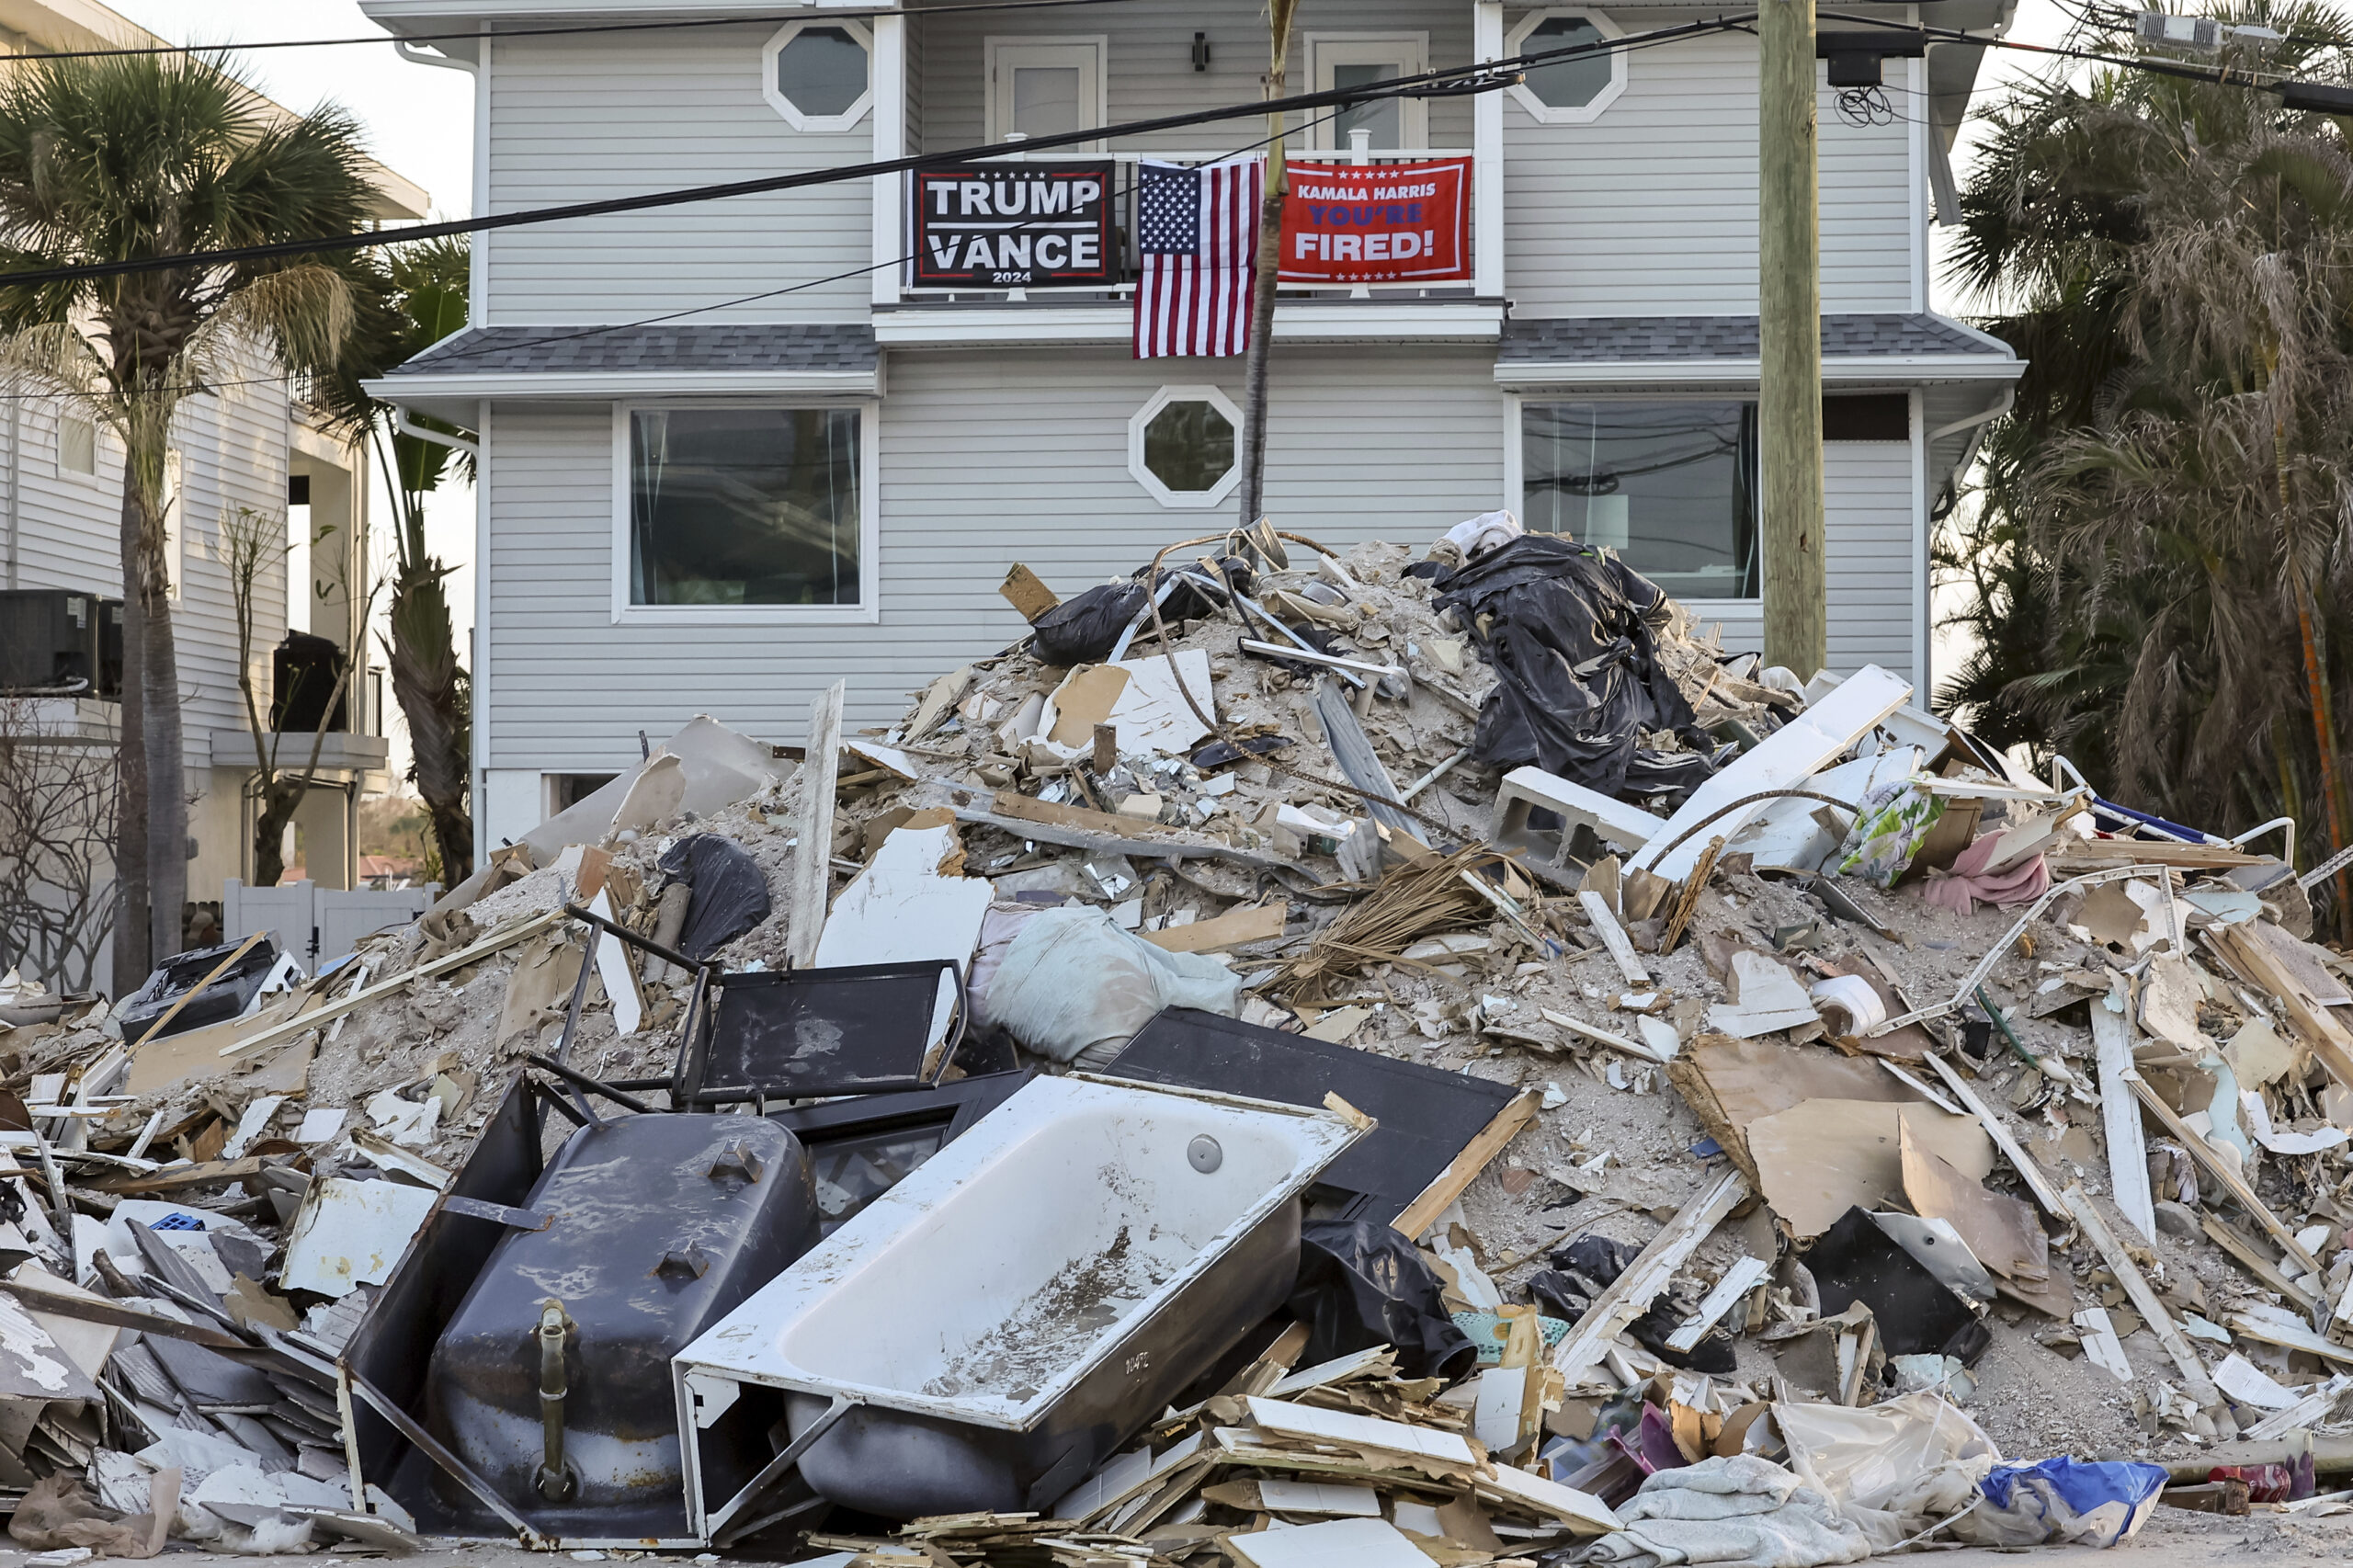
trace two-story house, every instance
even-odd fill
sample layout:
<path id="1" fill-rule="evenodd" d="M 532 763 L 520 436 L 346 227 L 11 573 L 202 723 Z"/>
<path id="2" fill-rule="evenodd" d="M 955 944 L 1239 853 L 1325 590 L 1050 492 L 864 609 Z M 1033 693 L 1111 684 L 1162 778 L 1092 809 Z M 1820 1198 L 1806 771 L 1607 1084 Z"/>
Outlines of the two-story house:
<path id="1" fill-rule="evenodd" d="M 477 239 L 471 327 L 386 378 L 382 394 L 470 428 L 481 440 L 474 728 L 482 819 L 495 843 L 699 710 L 759 735 L 797 739 L 814 693 L 847 676 L 854 722 L 876 722 L 933 676 L 1003 645 L 1017 630 L 995 587 L 1017 560 L 1065 595 L 1231 521 L 1242 360 L 1133 358 L 1128 282 L 1086 290 L 918 285 L 906 175 L 888 175 L 611 216 L 505 228 Z M 1752 34 L 1723 28 L 1541 65 L 1506 90 L 1294 114 L 1294 145 L 1380 163 L 1452 153 L 1472 163 L 1470 281 L 1284 290 L 1275 314 L 1266 509 L 1282 527 L 1341 547 L 1375 537 L 1417 544 L 1489 507 L 1618 549 L 1743 647 L 1760 637 L 1756 496 L 1757 52 Z M 367 0 L 366 12 L 397 33 L 444 35 L 433 47 L 476 78 L 475 190 L 486 214 L 966 148 L 1257 100 L 1267 64 L 1258 0 L 1024 6 L 813 4 L 779 23 L 774 0 Z M 1927 536 L 1938 498 L 2020 369 L 2005 346 L 1929 311 L 1928 224 L 1953 201 L 1948 154 L 1983 49 L 1945 43 L 1886 64 L 1880 92 L 1819 93 L 1831 657 L 1838 669 L 1873 661 L 1929 681 Z M 1302 0 L 1288 86 L 1308 92 L 1645 33 L 1713 15 L 1692 6 L 1534 6 L 1491 0 Z M 1138 159 L 1214 160 L 1262 140 L 1257 115 L 1029 156 L 1111 159 L 1129 186 Z M 1858 6 L 1889 25 L 2005 26 L 2009 0 Z M 553 33 L 649 19 L 711 25 Z"/>
<path id="2" fill-rule="evenodd" d="M 365 611 L 377 547 L 368 537 L 369 460 L 365 443 L 332 427 L 257 345 L 243 355 L 241 373 L 183 405 L 171 435 L 167 536 L 182 689 L 186 785 L 191 801 L 188 899 L 199 905 L 220 902 L 226 879 L 251 879 L 256 754 L 239 686 L 239 640 L 220 528 L 244 511 L 287 528 L 288 552 L 266 570 L 256 596 L 252 669 L 263 703 L 270 703 L 278 647 L 290 631 L 349 647 L 355 607 Z M 22 594 L 119 598 L 123 589 L 118 545 L 124 449 L 106 426 L 30 381 L 0 385 L 0 585 Z M 297 812 L 295 856 L 321 887 L 356 888 L 358 796 L 388 788 L 382 675 L 364 655 L 346 672 L 340 725 L 325 739 L 317 785 Z M 165 40 L 93 0 L 0 0 L 0 56 L 73 50 L 169 47 Z M 31 723 L 50 744 L 112 746 L 119 715 L 111 699 L 43 701 Z M 429 206 L 426 192 L 388 168 L 369 164 L 376 221 L 421 219 Z M 297 768 L 310 756 L 308 731 L 283 738 L 278 760 Z"/>

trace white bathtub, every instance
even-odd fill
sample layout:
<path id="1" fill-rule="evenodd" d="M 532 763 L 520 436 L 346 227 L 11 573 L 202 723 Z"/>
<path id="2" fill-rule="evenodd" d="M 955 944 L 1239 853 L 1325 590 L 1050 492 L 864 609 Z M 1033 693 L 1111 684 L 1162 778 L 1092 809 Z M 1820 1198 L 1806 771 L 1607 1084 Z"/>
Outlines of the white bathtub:
<path id="1" fill-rule="evenodd" d="M 888 1516 L 1040 1506 L 1080 1480 L 1284 1300 L 1296 1274 L 1300 1193 L 1366 1129 L 1326 1112 L 1166 1087 L 1074 1076 L 1033 1081 L 675 1358 L 686 1453 L 711 1448 L 695 1436 L 724 1424 L 751 1388 L 785 1391 L 790 1433 L 800 1439 L 839 1407 L 797 1459 L 801 1479 L 825 1499 Z M 718 1532 L 769 1483 L 689 1463 L 688 1504 L 704 1533 Z"/>

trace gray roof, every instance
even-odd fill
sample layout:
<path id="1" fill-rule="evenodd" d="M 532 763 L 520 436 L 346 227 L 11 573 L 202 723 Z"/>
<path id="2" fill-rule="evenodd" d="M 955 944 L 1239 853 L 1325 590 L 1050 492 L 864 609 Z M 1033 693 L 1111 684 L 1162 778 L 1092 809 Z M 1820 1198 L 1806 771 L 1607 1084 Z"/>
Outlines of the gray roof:
<path id="1" fill-rule="evenodd" d="M 578 326 L 498 326 L 463 331 L 439 343 L 390 372 L 392 377 L 415 375 L 676 371 L 699 372 L 873 372 L 879 360 L 871 326 L 843 324 L 674 324 L 670 325 Z"/>
<path id="2" fill-rule="evenodd" d="M 1648 360 L 1754 359 L 1758 356 L 1758 319 L 1755 315 L 1532 318 L 1506 322 L 1499 357 L 1504 363 L 1621 362 Z M 1823 319 L 1823 353 L 1828 358 L 2006 353 L 1947 319 L 1931 313 L 1826 314 Z"/>

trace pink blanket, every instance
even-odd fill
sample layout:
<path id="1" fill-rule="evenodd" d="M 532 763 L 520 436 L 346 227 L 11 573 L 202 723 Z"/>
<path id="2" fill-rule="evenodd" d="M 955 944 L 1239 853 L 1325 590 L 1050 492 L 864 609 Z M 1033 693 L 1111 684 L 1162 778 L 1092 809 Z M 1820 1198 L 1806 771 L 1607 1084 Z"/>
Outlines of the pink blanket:
<path id="1" fill-rule="evenodd" d="M 1948 871 L 1930 869 L 1925 893 L 1927 902 L 1965 915 L 1972 913 L 1976 902 L 2002 907 L 2030 903 L 2049 890 L 2050 876 L 2043 856 L 2040 851 L 1997 872 L 1984 871 L 2002 835 L 1997 831 L 1980 835 L 1955 860 Z"/>

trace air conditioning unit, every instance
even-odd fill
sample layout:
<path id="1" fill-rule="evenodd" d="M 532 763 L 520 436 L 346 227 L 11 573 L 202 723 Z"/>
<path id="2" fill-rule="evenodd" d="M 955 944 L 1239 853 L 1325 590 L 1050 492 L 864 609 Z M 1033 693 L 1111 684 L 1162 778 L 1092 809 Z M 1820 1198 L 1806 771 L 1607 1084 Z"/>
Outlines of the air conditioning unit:
<path id="1" fill-rule="evenodd" d="M 331 699 L 334 707 L 324 728 L 332 733 L 347 731 L 343 651 L 334 641 L 290 630 L 273 653 L 273 691 L 270 717 L 271 729 L 278 733 L 300 734 L 315 733 Z"/>
<path id="2" fill-rule="evenodd" d="M 0 590 L 0 693 L 10 695 L 51 695 L 119 699 L 121 675 L 121 601 L 61 589 Z"/>
<path id="3" fill-rule="evenodd" d="M 2141 43 L 2208 51 L 2219 50 L 2222 40 L 2222 25 L 2212 17 L 2183 16 L 2143 10 L 2137 17 L 2136 36 Z"/>

